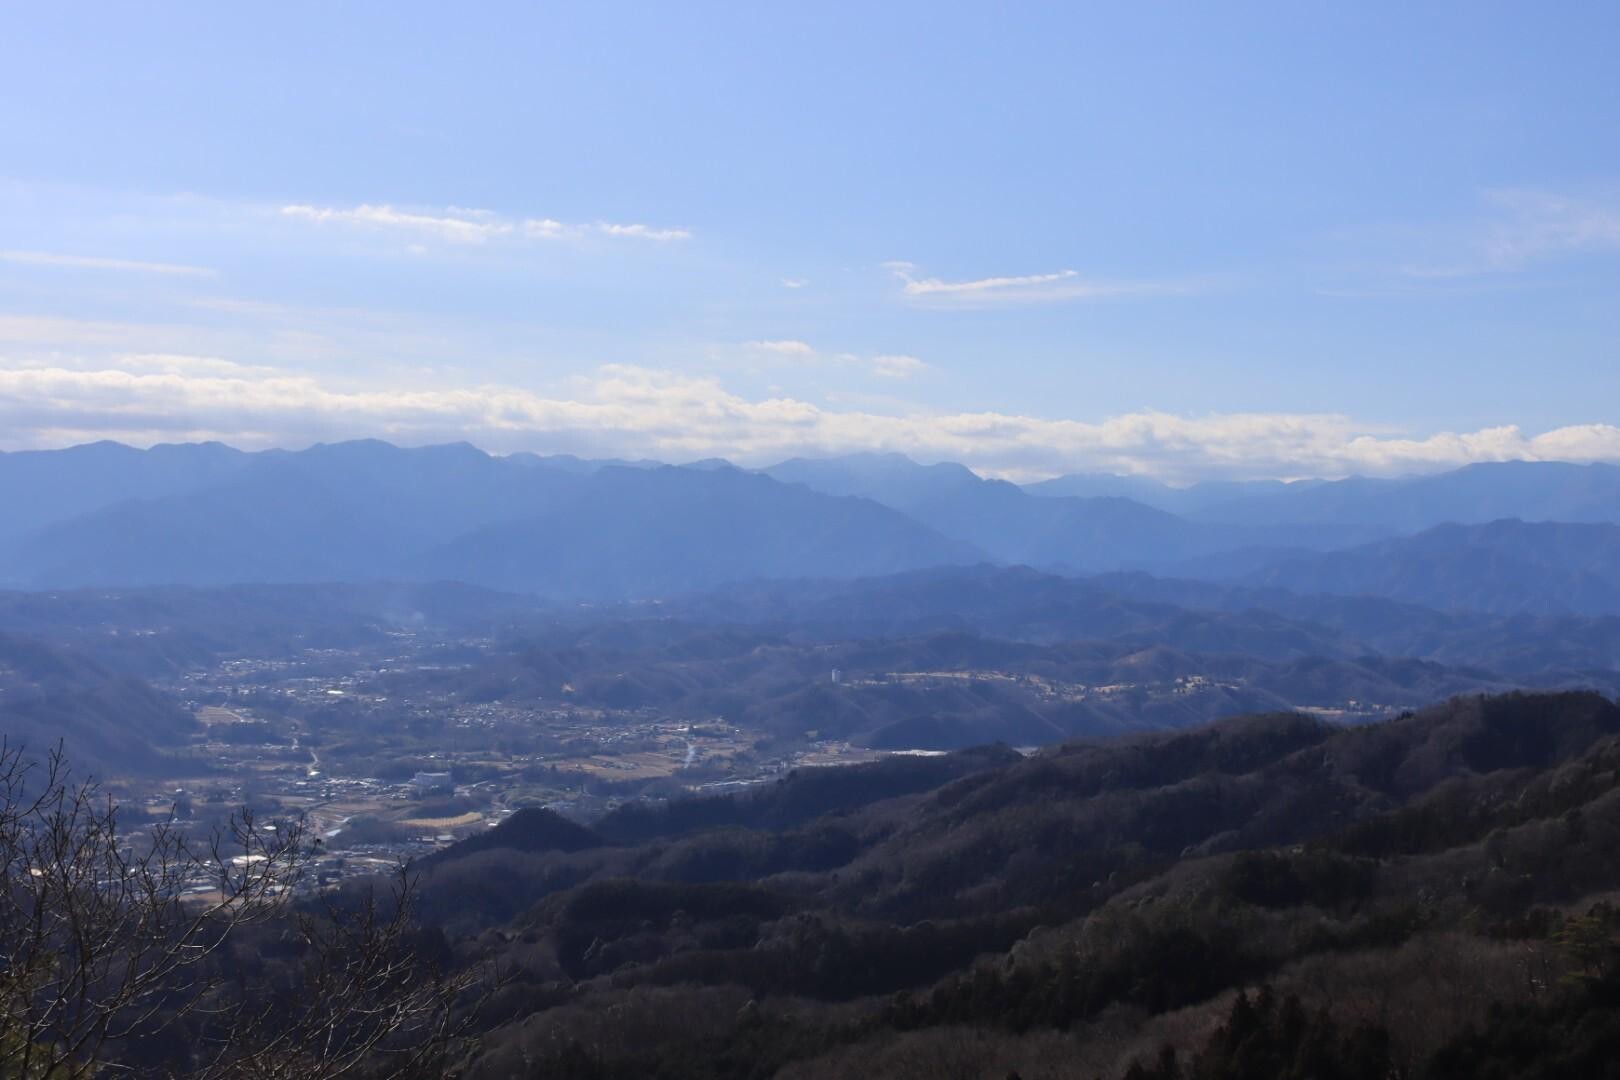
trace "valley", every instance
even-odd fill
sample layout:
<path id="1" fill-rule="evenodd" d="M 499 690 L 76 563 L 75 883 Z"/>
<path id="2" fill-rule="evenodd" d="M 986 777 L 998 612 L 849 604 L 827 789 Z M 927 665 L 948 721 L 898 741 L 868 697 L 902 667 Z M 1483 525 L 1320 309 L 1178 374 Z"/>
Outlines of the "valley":
<path id="1" fill-rule="evenodd" d="M 1290 485 L 1165 496 L 1166 509 L 1120 505 L 1123 496 L 1044 493 L 888 457 L 756 471 L 497 459 L 470 449 L 344 445 L 260 459 L 211 451 L 178 481 L 161 473 L 185 448 L 114 457 L 160 492 L 15 536 L 15 574 L 48 556 L 52 570 L 0 595 L 0 729 L 9 753 L 60 754 L 114 811 L 119 852 L 205 851 L 249 822 L 246 846 L 168 876 L 156 894 L 182 911 L 231 910 L 227 887 L 286 856 L 299 868 L 270 888 L 306 944 L 290 951 L 274 927 L 240 932 L 216 971 L 251 971 L 261 994 L 282 995 L 319 933 L 375 933 L 379 894 L 398 907 L 389 950 L 443 974 L 466 1002 L 434 1005 L 464 1033 L 432 1044 L 465 1080 L 512 1075 L 832 1080 L 877 1073 L 1187 1080 L 1181 1062 L 1219 1062 L 1239 1028 L 1277 1055 L 1316 1054 L 1313 1075 L 1459 1078 L 1450 1061 L 1510 1058 L 1514 1051 L 1473 1034 L 1494 1008 L 1531 1029 L 1607 1016 L 1593 958 L 1616 955 L 1614 827 L 1620 615 L 1610 610 L 1617 523 L 1423 524 L 1369 510 L 1359 531 L 1310 520 L 1333 491 L 1417 510 L 1401 485 Z M 1197 519 L 1238 498 L 1301 502 L 1285 548 L 1254 548 L 1251 527 Z M 150 534 L 167 548 L 128 581 L 98 545 Z M 356 508 L 331 491 L 288 503 L 316 467 L 327 478 L 355 469 Z M 1576 498 L 1602 511 L 1607 472 L 1581 472 Z M 166 550 L 203 515 L 207 551 Z M 1602 1056 L 1603 1035 L 1565 1035 L 1572 1053 Z M 986 552 L 985 512 L 1018 544 Z M 1528 487 L 1545 504 L 1565 472 Z M 151 1044 L 184 1059 L 191 1036 Z M 211 1021 L 173 1017 L 200 1039 Z"/>
<path id="2" fill-rule="evenodd" d="M 778 652 L 762 703 L 646 686 L 647 668 L 669 672 L 672 662 L 657 650 L 641 658 L 642 669 L 602 677 L 586 665 L 542 683 L 511 642 L 451 638 L 418 629 L 390 632 L 377 647 L 310 649 L 269 658 L 233 657 L 152 685 L 197 719 L 188 737 L 171 746 L 150 775 L 109 773 L 119 797 L 155 816 L 175 810 L 180 823 L 210 821 L 221 807 L 249 806 L 273 819 L 301 818 L 324 841 L 310 883 L 323 885 L 417 858 L 493 826 L 525 807 L 547 808 L 584 824 L 625 804 L 748 789 L 802 768 L 873 762 L 894 755 L 937 754 L 978 740 L 1011 742 L 1027 751 L 1059 738 L 1162 728 L 1269 706 L 1307 708 L 1349 723 L 1389 716 L 1411 701 L 1384 704 L 1353 699 L 1290 703 L 1247 687 L 1242 677 L 1180 674 L 1152 652 L 1125 655 L 1106 667 L 1110 681 L 1074 682 L 1027 661 L 1021 668 L 975 668 L 971 649 L 948 667 L 885 670 L 888 660 L 926 655 L 928 645 L 865 656 L 846 642 L 799 647 L 743 637 L 708 663 L 727 666 L 768 646 Z M 811 669 L 815 656 L 833 656 L 844 668 Z"/>

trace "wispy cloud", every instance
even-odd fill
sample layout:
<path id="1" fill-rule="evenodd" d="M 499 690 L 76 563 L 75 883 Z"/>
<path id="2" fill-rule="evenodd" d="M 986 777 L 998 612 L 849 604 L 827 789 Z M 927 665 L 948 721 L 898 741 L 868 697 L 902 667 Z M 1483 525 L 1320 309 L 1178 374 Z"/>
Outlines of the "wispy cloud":
<path id="1" fill-rule="evenodd" d="M 571 224 L 548 218 L 505 218 L 490 210 L 450 207 L 439 210 L 400 209 L 388 204 L 363 204 L 348 208 L 319 207 L 303 204 L 281 206 L 282 216 L 316 223 L 374 230 L 400 232 L 457 244 L 482 244 L 501 239 L 551 240 L 593 235 L 659 242 L 691 239 L 692 231 L 682 228 L 657 228 L 637 223 L 613 223 Z"/>
<path id="2" fill-rule="evenodd" d="M 887 379 L 904 380 L 928 371 L 928 365 L 914 356 L 897 354 L 865 355 L 849 351 L 831 352 L 820 350 L 805 341 L 793 339 L 775 340 L 757 340 L 744 342 L 741 347 L 743 354 L 750 359 L 764 360 L 770 366 L 791 365 L 805 367 L 865 368 L 872 375 Z"/>
<path id="3" fill-rule="evenodd" d="M 914 296 L 1002 293 L 1015 290 L 1023 290 L 1078 278 L 1078 273 L 1070 269 L 1052 273 L 1005 277 L 994 277 L 968 281 L 948 282 L 937 278 L 917 279 L 910 276 L 909 271 L 896 268 L 896 273 L 905 281 L 904 293 Z"/>
<path id="4" fill-rule="evenodd" d="M 1514 273 L 1572 256 L 1620 253 L 1620 196 L 1583 194 L 1537 189 L 1498 189 L 1481 194 L 1477 211 L 1464 221 L 1427 225 L 1350 230 L 1346 238 L 1382 249 L 1401 277 L 1419 282 Z"/>
<path id="5" fill-rule="evenodd" d="M 0 261 L 19 264 L 81 269 L 132 272 L 165 275 L 194 276 L 213 276 L 217 272 L 210 268 L 183 264 L 22 250 L 0 250 Z"/>
<path id="6" fill-rule="evenodd" d="M 351 208 L 322 208 L 309 205 L 290 205 L 280 208 L 284 216 L 324 224 L 337 224 L 355 227 L 402 230 L 435 237 L 454 243 L 483 243 L 493 238 L 513 234 L 515 227 L 512 223 L 498 220 L 489 212 L 451 209 L 438 213 L 422 213 L 399 210 L 389 205 L 364 204 Z"/>
<path id="7" fill-rule="evenodd" d="M 804 279 L 796 278 L 783 278 L 779 281 L 782 287 L 795 290 L 807 287 L 808 281 Z"/>
<path id="8" fill-rule="evenodd" d="M 1089 279 L 1070 269 L 1034 274 L 989 277 L 955 281 L 921 276 L 915 264 L 903 261 L 892 261 L 884 264 L 902 283 L 902 295 L 915 300 L 949 306 L 983 306 L 1049 303 L 1185 293 L 1195 291 L 1192 283 L 1165 281 L 1112 281 Z"/>
<path id="9" fill-rule="evenodd" d="M 1620 202 L 1603 202 L 1546 191 L 1524 190 L 1505 190 L 1488 193 L 1485 201 L 1503 215 L 1491 224 L 1481 246 L 1489 261 L 1506 269 L 1540 258 L 1561 254 L 1601 251 L 1620 252 Z"/>
<path id="10" fill-rule="evenodd" d="M 266 366 L 244 364 L 218 357 L 171 353 L 135 353 L 119 355 L 115 361 L 120 367 L 137 371 L 153 371 L 182 376 L 207 376 L 258 377 L 276 374 L 276 369 Z"/>

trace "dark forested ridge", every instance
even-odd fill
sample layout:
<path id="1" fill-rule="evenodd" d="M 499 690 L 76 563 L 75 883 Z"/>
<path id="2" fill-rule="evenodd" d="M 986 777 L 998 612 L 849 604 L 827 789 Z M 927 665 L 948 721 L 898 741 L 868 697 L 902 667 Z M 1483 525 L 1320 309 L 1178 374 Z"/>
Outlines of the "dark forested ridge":
<path id="1" fill-rule="evenodd" d="M 1620 913 L 1620 708 L 1597 694 L 1468 696 L 1381 724 L 1345 729 L 1290 714 L 1235 719 L 1192 732 L 1060 745 L 1024 758 L 980 750 L 922 763 L 898 759 L 832 779 L 798 773 L 756 793 L 680 802 L 610 816 L 549 850 L 500 830 L 436 859 L 425 880 L 425 917 L 443 925 L 467 955 L 492 948 L 513 970 L 466 1065 L 466 1076 L 858 1077 L 863 1076 L 1179 1077 L 1580 1075 L 1612 1054 L 1620 1024 Z"/>

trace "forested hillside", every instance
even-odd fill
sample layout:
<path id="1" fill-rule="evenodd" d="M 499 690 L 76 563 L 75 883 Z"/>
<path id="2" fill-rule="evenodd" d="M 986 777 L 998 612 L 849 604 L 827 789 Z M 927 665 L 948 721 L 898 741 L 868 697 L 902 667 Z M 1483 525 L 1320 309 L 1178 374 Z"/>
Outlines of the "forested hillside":
<path id="1" fill-rule="evenodd" d="M 137 677 L 113 672 L 78 651 L 0 632 L 0 738 L 12 749 L 27 746 L 38 754 L 60 743 L 70 747 L 79 767 L 100 772 L 115 770 L 128 776 L 178 767 L 173 753 L 182 749 L 198 725 L 190 713 Z"/>
<path id="2" fill-rule="evenodd" d="M 614 814 L 545 851 L 518 819 L 436 860 L 424 878 L 424 917 L 444 927 L 467 957 L 492 949 L 512 970 L 468 1062 L 466 1076 L 851 1077 L 870 1076 L 1156 1077 L 1598 1075 L 1620 1044 L 1620 917 L 1610 905 L 1620 874 L 1620 709 L 1597 695 L 1467 697 L 1388 722 L 1347 731 L 1291 714 L 1244 718 L 1186 734 L 1058 746 L 1021 760 L 978 751 L 924 765 L 898 760 L 837 777 L 796 774 L 761 792 Z"/>

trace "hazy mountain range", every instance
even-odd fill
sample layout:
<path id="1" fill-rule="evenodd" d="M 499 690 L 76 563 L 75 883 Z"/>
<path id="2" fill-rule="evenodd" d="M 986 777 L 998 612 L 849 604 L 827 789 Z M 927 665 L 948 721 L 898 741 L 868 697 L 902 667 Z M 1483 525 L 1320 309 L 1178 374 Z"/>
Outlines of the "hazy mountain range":
<path id="1" fill-rule="evenodd" d="M 519 454 L 498 458 L 464 444 L 409 449 L 364 441 L 250 453 L 211 443 L 135 449 L 107 442 L 61 450 L 0 454 L 0 584 L 22 588 L 143 585 L 450 580 L 562 600 L 627 600 L 667 597 L 749 580 L 848 579 L 952 565 L 1021 564 L 1070 575 L 1136 571 L 1302 594 L 1376 597 L 1430 608 L 1552 615 L 1620 614 L 1620 467 L 1521 462 L 1481 465 L 1419 478 L 1205 484 L 1176 490 L 1139 477 L 1070 476 L 1021 488 L 950 463 L 920 465 L 894 453 L 791 460 L 757 471 L 712 461 L 683 466 Z"/>
<path id="2" fill-rule="evenodd" d="M 1350 524 L 1410 533 L 1447 522 L 1474 524 L 1512 517 L 1531 521 L 1620 522 L 1620 467 L 1613 465 L 1515 461 L 1472 465 L 1438 474 L 1397 478 L 1352 477 L 1341 480 L 1215 482 L 1174 489 L 1146 478 L 1084 475 L 1067 476 L 1025 486 L 1026 491 L 1041 495 L 1080 496 L 1118 495 L 1201 521 L 1267 525 Z"/>

